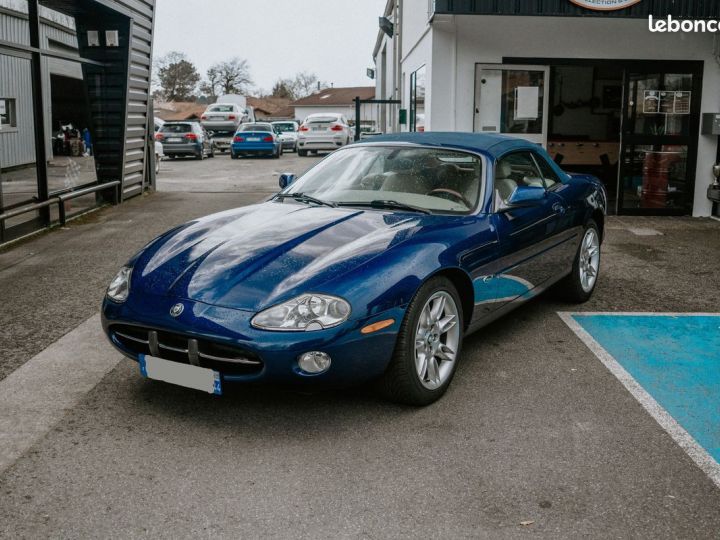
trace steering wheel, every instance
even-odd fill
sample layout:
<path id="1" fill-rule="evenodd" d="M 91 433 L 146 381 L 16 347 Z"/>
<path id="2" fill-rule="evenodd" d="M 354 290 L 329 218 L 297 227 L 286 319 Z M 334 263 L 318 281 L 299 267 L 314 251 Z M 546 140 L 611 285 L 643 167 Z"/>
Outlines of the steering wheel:
<path id="1" fill-rule="evenodd" d="M 451 196 L 462 203 L 467 206 L 468 209 L 472 209 L 473 205 L 469 200 L 460 193 L 456 191 L 450 189 L 444 188 L 437 188 L 427 193 L 426 196 L 432 196 L 435 194 L 445 194 Z"/>

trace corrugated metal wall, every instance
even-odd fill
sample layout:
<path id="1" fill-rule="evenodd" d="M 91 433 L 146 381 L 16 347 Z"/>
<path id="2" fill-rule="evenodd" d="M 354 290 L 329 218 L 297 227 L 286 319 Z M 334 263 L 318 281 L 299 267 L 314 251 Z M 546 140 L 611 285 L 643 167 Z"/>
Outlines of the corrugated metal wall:
<path id="1" fill-rule="evenodd" d="M 152 59 L 152 38 L 155 10 L 155 0 L 107 0 L 104 5 L 124 16 L 124 21 L 110 15 L 102 18 L 100 26 L 96 12 L 76 15 L 81 55 L 104 62 L 105 67 L 85 66 L 85 74 L 90 86 L 91 105 L 98 121 L 96 125 L 96 159 L 99 177 L 108 180 L 122 179 L 123 198 L 140 194 L 146 185 L 146 146 L 153 144 L 148 138 L 148 125 L 153 122 L 148 116 L 150 93 L 150 75 Z M 86 30 L 115 29 L 120 30 L 120 48 L 88 48 L 84 42 Z M 57 0 L 53 3 L 69 4 L 70 0 Z"/>
<path id="2" fill-rule="evenodd" d="M 125 197 L 140 193 L 143 187 L 145 172 L 145 146 L 152 141 L 147 141 L 148 123 L 152 124 L 152 118 L 148 118 L 152 57 L 153 29 L 155 9 L 155 0 L 117 0 L 115 4 L 123 6 L 132 13 L 133 21 L 130 45 L 130 60 L 128 68 L 128 96 L 123 191 Z"/>
<path id="3" fill-rule="evenodd" d="M 13 129 L 0 131 L 0 163 L 3 168 L 35 162 L 33 105 L 32 101 L 30 60 L 13 56 L 5 55 L 0 52 L 0 97 L 16 99 L 16 107 L 17 129 Z"/>

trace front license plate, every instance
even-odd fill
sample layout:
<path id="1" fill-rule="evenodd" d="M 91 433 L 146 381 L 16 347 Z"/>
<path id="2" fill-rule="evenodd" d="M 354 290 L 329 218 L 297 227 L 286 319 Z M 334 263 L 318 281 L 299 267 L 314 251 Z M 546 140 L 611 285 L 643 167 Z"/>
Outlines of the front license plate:
<path id="1" fill-rule="evenodd" d="M 259 142 L 260 140 L 260 138 L 258 137 L 248 137 L 247 140 L 249 142 Z"/>
<path id="2" fill-rule="evenodd" d="M 221 378 L 219 373 L 210 369 L 166 360 L 146 355 L 139 355 L 140 373 L 145 377 L 217 395 L 222 395 Z"/>

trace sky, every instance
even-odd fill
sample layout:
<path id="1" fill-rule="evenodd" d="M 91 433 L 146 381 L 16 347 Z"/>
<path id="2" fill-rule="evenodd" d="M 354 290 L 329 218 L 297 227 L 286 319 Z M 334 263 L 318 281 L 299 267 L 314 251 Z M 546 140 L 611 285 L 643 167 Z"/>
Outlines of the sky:
<path id="1" fill-rule="evenodd" d="M 154 57 L 159 57 L 171 51 L 185 52 L 203 76 L 211 64 L 237 56 L 249 61 L 253 81 L 257 87 L 269 91 L 279 78 L 289 78 L 301 71 L 315 72 L 320 79 L 337 87 L 350 86 L 371 86 L 375 83 L 366 76 L 366 68 L 373 67 L 372 54 L 378 30 L 378 17 L 382 15 L 387 0 L 157 0 L 155 32 Z"/>

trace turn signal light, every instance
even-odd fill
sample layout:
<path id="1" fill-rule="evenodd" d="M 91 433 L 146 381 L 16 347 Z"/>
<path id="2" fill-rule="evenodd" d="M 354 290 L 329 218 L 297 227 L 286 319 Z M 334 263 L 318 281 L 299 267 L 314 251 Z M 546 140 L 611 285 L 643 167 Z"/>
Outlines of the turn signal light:
<path id="1" fill-rule="evenodd" d="M 235 142 L 244 142 L 245 139 L 243 137 L 239 136 L 235 136 L 233 140 Z"/>
<path id="2" fill-rule="evenodd" d="M 207 120 L 208 117 L 206 115 L 202 115 L 201 118 L 201 120 Z"/>
<path id="3" fill-rule="evenodd" d="M 190 133 L 185 135 L 185 138 L 189 140 L 197 140 L 197 135 Z"/>
<path id="4" fill-rule="evenodd" d="M 158 133 L 155 135 L 155 139 L 158 141 L 160 141 L 164 140 L 164 135 L 160 133 Z"/>
<path id="5" fill-rule="evenodd" d="M 308 130 L 310 129 L 306 126 L 300 126 L 299 131 L 304 132 L 310 131 Z"/>
<path id="6" fill-rule="evenodd" d="M 267 136 L 263 138 L 263 142 L 273 142 L 273 140 L 274 140 L 272 136 Z"/>
<path id="7" fill-rule="evenodd" d="M 228 118 L 230 120 L 235 120 L 236 118 L 236 116 L 234 115 L 229 115 Z"/>
<path id="8" fill-rule="evenodd" d="M 344 128 L 340 125 L 336 125 L 338 124 L 334 125 L 330 128 L 333 131 L 342 131 L 343 129 Z"/>
<path id="9" fill-rule="evenodd" d="M 385 329 L 394 324 L 395 320 L 393 319 L 388 319 L 386 320 L 380 321 L 367 326 L 361 329 L 361 334 L 368 334 L 376 332 Z"/>

